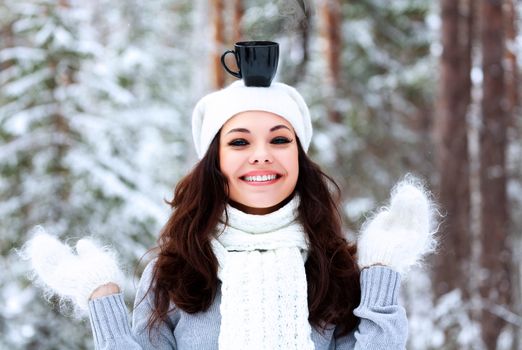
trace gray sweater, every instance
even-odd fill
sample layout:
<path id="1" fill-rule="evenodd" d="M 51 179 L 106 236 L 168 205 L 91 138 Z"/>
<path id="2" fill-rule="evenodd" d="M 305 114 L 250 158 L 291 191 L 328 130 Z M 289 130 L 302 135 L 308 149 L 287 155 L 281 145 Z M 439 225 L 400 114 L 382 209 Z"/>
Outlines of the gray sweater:
<path id="1" fill-rule="evenodd" d="M 219 309 L 221 297 L 219 291 L 211 307 L 203 312 L 192 314 L 176 309 L 170 313 L 168 322 L 163 323 L 157 331 L 153 331 L 150 336 L 146 326 L 151 310 L 152 301 L 150 293 L 144 298 L 151 281 L 152 263 L 145 270 L 139 284 L 132 320 L 131 328 L 122 294 L 117 294 L 89 301 L 90 318 L 96 349 L 132 350 L 137 349 L 162 349 L 195 350 L 218 349 L 218 340 L 221 318 Z M 408 324 L 404 308 L 397 304 L 400 285 L 400 274 L 386 267 L 376 266 L 361 270 L 361 302 L 354 312 L 360 319 L 358 327 L 348 335 L 336 339 L 334 335 L 335 327 L 327 327 L 326 332 L 312 328 L 312 339 L 316 350 L 345 349 L 384 349 L 388 350 L 405 349 L 408 330 Z"/>

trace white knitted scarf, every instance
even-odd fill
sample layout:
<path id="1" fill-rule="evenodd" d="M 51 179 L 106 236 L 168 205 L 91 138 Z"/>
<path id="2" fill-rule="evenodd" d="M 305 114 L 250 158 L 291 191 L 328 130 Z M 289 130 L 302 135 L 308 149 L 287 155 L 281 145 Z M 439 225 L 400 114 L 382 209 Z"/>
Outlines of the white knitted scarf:
<path id="1" fill-rule="evenodd" d="M 315 348 L 311 338 L 311 327 L 308 321 L 307 286 L 304 264 L 307 256 L 308 245 L 303 227 L 296 219 L 299 199 L 296 195 L 289 203 L 275 212 L 265 215 L 254 215 L 248 214 L 227 205 L 228 225 L 219 224 L 217 228 L 217 238 L 212 241 L 213 250 L 219 262 L 218 276 L 222 283 L 221 289 L 222 297 L 220 306 L 221 316 L 221 325 L 219 337 L 219 350 L 250 349 L 274 349 L 289 350 L 293 349 L 306 350 Z"/>

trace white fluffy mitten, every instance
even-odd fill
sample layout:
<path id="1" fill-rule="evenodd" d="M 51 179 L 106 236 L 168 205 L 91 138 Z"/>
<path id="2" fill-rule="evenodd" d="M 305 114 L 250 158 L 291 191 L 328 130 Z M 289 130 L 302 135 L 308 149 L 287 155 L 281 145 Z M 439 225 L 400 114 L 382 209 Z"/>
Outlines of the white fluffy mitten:
<path id="1" fill-rule="evenodd" d="M 123 274 L 119 266 L 114 252 L 105 247 L 100 247 L 90 238 L 82 238 L 77 242 L 74 253 L 70 246 L 64 244 L 52 236 L 46 233 L 43 228 L 37 227 L 33 236 L 24 246 L 21 253 L 22 257 L 28 260 L 34 273 L 34 277 L 37 283 L 43 286 L 47 294 L 57 294 L 64 301 L 72 301 L 81 314 L 87 311 L 89 297 L 97 287 L 112 282 L 122 286 Z"/>
<path id="2" fill-rule="evenodd" d="M 430 194 L 417 179 L 410 176 L 398 183 L 392 190 L 390 204 L 364 223 L 358 241 L 358 262 L 361 269 L 373 265 L 380 264 L 385 265 L 403 274 L 407 272 L 411 267 L 419 263 L 425 255 L 434 250 L 436 245 L 435 235 L 435 206 L 430 198 Z"/>

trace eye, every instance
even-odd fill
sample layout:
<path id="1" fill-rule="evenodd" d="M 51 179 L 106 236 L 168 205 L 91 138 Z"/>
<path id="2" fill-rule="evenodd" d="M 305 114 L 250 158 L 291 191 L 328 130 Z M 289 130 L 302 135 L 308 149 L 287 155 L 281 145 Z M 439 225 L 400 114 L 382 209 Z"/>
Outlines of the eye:
<path id="1" fill-rule="evenodd" d="M 291 143 L 292 141 L 292 140 L 285 137 L 279 136 L 281 137 L 276 137 L 270 142 L 273 144 L 284 144 Z"/>
<path id="2" fill-rule="evenodd" d="M 249 144 L 245 139 L 234 139 L 227 144 L 230 146 L 237 147 L 241 146 L 245 146 Z"/>

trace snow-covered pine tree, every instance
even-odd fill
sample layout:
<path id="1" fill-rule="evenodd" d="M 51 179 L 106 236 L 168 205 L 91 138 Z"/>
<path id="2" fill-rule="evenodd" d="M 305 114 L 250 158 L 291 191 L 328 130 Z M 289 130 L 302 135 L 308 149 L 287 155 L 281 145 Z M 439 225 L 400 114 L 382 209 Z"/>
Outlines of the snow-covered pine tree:
<path id="1" fill-rule="evenodd" d="M 82 215 L 74 203 L 73 181 L 76 176 L 67 162 L 72 150 L 82 143 L 81 133 L 74 126 L 71 119 L 81 111 L 79 104 L 69 96 L 77 87 L 82 61 L 92 59 L 92 53 L 84 48 L 78 36 L 78 27 L 83 21 L 69 3 L 48 1 L 22 2 L 6 1 L 5 5 L 12 18 L 10 25 L 13 38 L 8 47 L 2 47 L 1 61 L 6 68 L 2 70 L 1 108 L 0 113 L 2 144 L 0 163 L 0 171 L 3 179 L 0 191 L 3 200 L 0 206 L 2 221 L 2 263 L 5 268 L 1 316 L 3 328 L 2 346 L 8 348 L 59 348 L 65 344 L 71 348 L 85 347 L 85 329 L 71 327 L 69 320 L 52 316 L 53 310 L 43 303 L 38 292 L 31 288 L 23 273 L 24 269 L 13 250 L 22 244 L 32 226 L 36 224 L 43 224 L 62 237 L 69 232 L 79 233 L 78 227 L 85 227 L 81 219 Z"/>
<path id="2" fill-rule="evenodd" d="M 85 349 L 93 347 L 89 323 L 67 319 L 58 313 L 59 304 L 53 308 L 43 300 L 41 291 L 28 283 L 26 265 L 19 260 L 14 249 L 19 248 L 28 237 L 29 230 L 36 224 L 42 224 L 52 233 L 70 242 L 90 233 L 114 247 L 128 268 L 128 298 L 132 300 L 132 280 L 137 261 L 152 244 L 168 213 L 163 199 L 171 197 L 171 188 L 186 167 L 185 162 L 192 155 L 186 151 L 190 125 L 188 113 L 179 113 L 190 102 L 187 77 L 191 73 L 185 66 L 189 55 L 187 42 L 173 34 L 182 26 L 191 26 L 185 15 L 189 8 L 186 2 L 178 19 L 171 1 L 157 2 L 155 6 L 139 8 L 134 3 L 134 15 L 125 10 L 127 2 L 94 1 L 90 2 L 40 0 L 36 1 L 3 1 L 2 29 L 7 28 L 13 40 L 0 42 L 0 185 L 1 249 L 0 304 L 0 348 L 23 349 Z"/>

